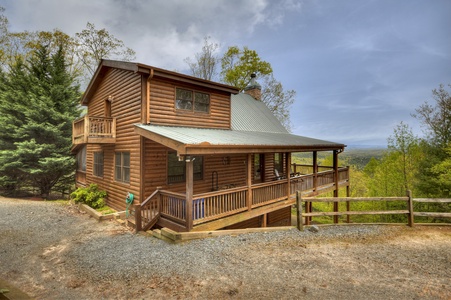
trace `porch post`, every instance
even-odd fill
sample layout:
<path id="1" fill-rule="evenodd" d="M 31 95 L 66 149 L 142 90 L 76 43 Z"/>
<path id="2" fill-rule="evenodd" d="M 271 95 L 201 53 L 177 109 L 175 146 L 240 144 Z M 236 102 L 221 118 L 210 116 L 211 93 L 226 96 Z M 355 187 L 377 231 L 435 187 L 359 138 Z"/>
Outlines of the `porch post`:
<path id="1" fill-rule="evenodd" d="M 333 161 L 334 179 L 335 188 L 334 191 L 334 197 L 338 197 L 338 191 L 339 193 L 338 186 L 338 152 L 339 151 L 335 150 L 333 152 Z M 338 202 L 334 202 L 334 212 L 338 212 Z M 334 223 L 338 223 L 338 216 L 334 216 Z"/>
<path id="2" fill-rule="evenodd" d="M 186 166 L 186 212 L 185 210 L 186 216 L 186 225 L 187 231 L 191 231 L 193 227 L 193 162 L 194 158 L 188 156 L 185 160 Z"/>
<path id="3" fill-rule="evenodd" d="M 317 177 L 318 170 L 317 155 L 317 151 L 313 151 L 313 184 L 314 192 L 316 192 L 317 186 L 317 181 L 318 175 Z"/>
<path id="4" fill-rule="evenodd" d="M 346 197 L 350 198 L 350 188 L 348 184 L 346 187 Z M 346 201 L 346 207 L 348 212 L 350 211 L 350 201 Z M 348 213 L 347 217 L 347 223 L 350 223 L 350 216 Z"/>
<path id="5" fill-rule="evenodd" d="M 318 186 L 318 153 L 317 151 L 313 151 L 313 189 L 314 195 L 316 195 Z M 306 207 L 305 209 L 307 213 L 313 212 L 312 211 L 312 202 L 306 202 Z M 312 221 L 312 217 L 306 217 L 306 224 L 308 225 Z"/>
<path id="6" fill-rule="evenodd" d="M 287 200 L 290 200 L 291 194 L 291 158 L 291 153 L 287 152 L 286 151 L 287 160 L 286 158 L 287 167 L 286 165 L 287 175 Z"/>
<path id="7" fill-rule="evenodd" d="M 252 207 L 252 196 L 253 198 L 252 191 L 252 155 L 250 152 L 247 156 L 247 184 L 248 188 L 247 195 L 247 200 L 246 198 L 247 203 L 248 211 L 251 211 Z"/>

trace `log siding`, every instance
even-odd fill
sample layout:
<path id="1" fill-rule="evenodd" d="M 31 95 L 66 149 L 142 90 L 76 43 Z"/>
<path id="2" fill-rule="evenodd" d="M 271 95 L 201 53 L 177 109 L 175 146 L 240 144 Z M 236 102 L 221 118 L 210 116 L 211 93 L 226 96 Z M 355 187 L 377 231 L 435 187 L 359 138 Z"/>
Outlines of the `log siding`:
<path id="1" fill-rule="evenodd" d="M 105 74 L 97 89 L 90 100 L 88 106 L 88 111 L 90 116 L 104 116 L 105 112 L 105 102 L 109 97 L 112 98 L 111 107 L 111 116 L 117 119 L 116 144 L 87 144 L 87 159 L 86 182 L 98 184 L 99 188 L 108 191 L 107 204 L 115 209 L 120 210 L 125 209 L 125 198 L 128 192 L 133 193 L 138 202 L 140 198 L 140 187 L 141 183 L 140 168 L 140 151 L 141 139 L 139 135 L 135 134 L 133 124 L 141 122 L 141 75 L 124 70 L 114 69 L 109 69 Z M 130 152 L 130 182 L 120 182 L 115 180 L 114 165 L 115 167 L 115 152 Z M 94 152 L 100 152 L 104 152 L 104 171 L 103 178 L 94 175 L 93 171 Z"/>
<path id="2" fill-rule="evenodd" d="M 149 102 L 149 112 L 150 124 L 173 126 L 184 126 L 202 128 L 207 128 L 230 129 L 230 124 L 231 105 L 230 102 L 230 94 L 210 90 L 205 88 L 201 88 L 184 84 L 178 84 L 174 82 L 157 79 L 151 79 L 150 83 Z M 197 92 L 205 93 L 210 95 L 210 105 L 209 112 L 205 112 L 189 111 L 176 108 L 175 104 L 176 98 L 176 88 L 186 89 Z"/>

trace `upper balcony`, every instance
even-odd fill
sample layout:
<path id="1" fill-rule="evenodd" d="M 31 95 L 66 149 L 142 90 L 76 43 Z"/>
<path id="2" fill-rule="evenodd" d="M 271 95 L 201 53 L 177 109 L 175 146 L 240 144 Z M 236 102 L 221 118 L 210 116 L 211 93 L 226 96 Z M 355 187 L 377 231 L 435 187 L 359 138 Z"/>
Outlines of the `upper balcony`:
<path id="1" fill-rule="evenodd" d="M 73 123 L 72 142 L 73 146 L 81 144 L 94 143 L 108 144 L 116 142 L 116 118 L 108 117 L 101 117 L 89 116 L 85 115 L 85 116 L 74 121 Z"/>

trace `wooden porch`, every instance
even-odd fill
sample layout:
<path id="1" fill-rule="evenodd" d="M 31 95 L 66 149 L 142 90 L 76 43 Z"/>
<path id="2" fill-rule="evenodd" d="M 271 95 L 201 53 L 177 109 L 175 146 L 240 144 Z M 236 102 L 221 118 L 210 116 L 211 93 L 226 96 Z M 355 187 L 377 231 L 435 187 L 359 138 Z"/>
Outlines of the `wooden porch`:
<path id="1" fill-rule="evenodd" d="M 100 144 L 111 143 L 116 143 L 116 118 L 108 117 L 101 117 L 89 116 L 85 115 L 84 117 L 78 119 L 73 122 L 72 141 L 73 146 L 89 143 L 96 143 Z"/>
<path id="2" fill-rule="evenodd" d="M 254 217 L 263 216 L 271 212 L 293 205 L 296 201 L 296 191 L 301 191 L 304 196 L 312 196 L 331 191 L 338 191 L 338 189 L 349 185 L 349 167 L 325 167 L 299 165 L 293 164 L 291 169 L 295 170 L 290 177 L 274 181 L 233 188 L 224 190 L 193 195 L 177 193 L 165 190 L 158 189 L 142 203 L 134 206 L 135 223 L 137 231 L 150 229 L 154 226 L 167 227 L 180 232 L 214 230 L 226 227 Z M 314 170 L 318 171 L 308 174 L 300 174 L 304 171 Z"/>

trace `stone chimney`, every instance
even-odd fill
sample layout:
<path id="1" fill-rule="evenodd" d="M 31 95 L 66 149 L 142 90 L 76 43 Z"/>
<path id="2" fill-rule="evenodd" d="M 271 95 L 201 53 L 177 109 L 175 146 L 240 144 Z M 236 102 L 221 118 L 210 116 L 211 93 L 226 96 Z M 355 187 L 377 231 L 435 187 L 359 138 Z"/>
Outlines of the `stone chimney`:
<path id="1" fill-rule="evenodd" d="M 261 100 L 261 87 L 256 81 L 256 74 L 252 73 L 254 74 L 251 74 L 251 80 L 249 84 L 244 88 L 244 93 L 245 93 L 251 96 L 255 99 L 259 101 Z"/>

